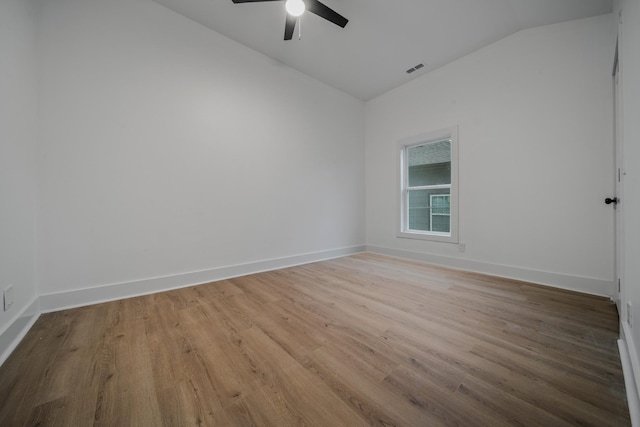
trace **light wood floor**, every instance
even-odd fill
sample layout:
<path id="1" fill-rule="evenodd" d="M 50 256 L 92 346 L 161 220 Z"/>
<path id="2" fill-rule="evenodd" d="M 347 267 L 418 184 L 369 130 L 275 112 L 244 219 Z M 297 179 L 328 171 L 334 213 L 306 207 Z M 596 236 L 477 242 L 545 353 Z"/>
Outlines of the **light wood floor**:
<path id="1" fill-rule="evenodd" d="M 618 323 L 615 307 L 606 299 L 368 254 L 364 254 L 147 296 L 43 315 L 0 370 L 0 425 L 111 426 L 187 426 L 191 425 L 250 426 L 431 426 L 448 425 L 471 426 L 621 426 L 630 425 L 616 343 Z"/>

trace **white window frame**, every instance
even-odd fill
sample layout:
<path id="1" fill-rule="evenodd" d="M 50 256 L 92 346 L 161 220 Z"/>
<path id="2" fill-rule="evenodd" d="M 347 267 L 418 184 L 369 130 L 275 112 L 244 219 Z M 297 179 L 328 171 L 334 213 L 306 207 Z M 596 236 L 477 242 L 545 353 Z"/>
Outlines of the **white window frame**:
<path id="1" fill-rule="evenodd" d="M 457 125 L 447 128 L 400 140 L 397 145 L 398 185 L 398 195 L 397 199 L 399 204 L 397 224 L 397 237 L 452 243 L 458 243 L 458 135 Z M 451 144 L 451 163 L 450 208 L 450 233 L 412 230 L 408 228 L 409 223 L 408 200 L 408 148 L 448 140 Z M 428 186 L 429 190 L 439 187 L 446 188 L 450 185 L 440 186 Z M 415 187 L 412 189 L 420 189 Z"/>

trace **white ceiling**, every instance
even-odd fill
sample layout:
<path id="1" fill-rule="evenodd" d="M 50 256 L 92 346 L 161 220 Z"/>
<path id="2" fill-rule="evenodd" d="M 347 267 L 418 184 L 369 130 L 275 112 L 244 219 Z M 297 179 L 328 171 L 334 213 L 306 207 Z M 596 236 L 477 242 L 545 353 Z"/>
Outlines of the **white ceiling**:
<path id="1" fill-rule="evenodd" d="M 343 29 L 313 14 L 304 13 L 302 23 L 302 39 L 298 40 L 298 25 L 292 41 L 283 41 L 285 17 L 284 2 L 275 1 L 235 4 L 230 0 L 153 0 L 238 42 L 360 99 L 368 100 L 421 75 L 513 33 L 527 28 L 610 13 L 613 0 L 321 0 L 325 4 L 350 20 L 347 26 Z M 420 62 L 426 66 L 410 75 L 405 71 Z"/>

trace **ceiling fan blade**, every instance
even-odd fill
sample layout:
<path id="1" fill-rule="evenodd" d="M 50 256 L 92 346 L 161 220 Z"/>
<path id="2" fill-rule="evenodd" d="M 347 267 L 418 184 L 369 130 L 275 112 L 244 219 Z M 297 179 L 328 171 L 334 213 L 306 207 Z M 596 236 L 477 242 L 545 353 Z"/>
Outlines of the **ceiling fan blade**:
<path id="1" fill-rule="evenodd" d="M 317 15 L 343 28 L 345 27 L 349 20 L 347 19 L 330 8 L 317 0 L 304 0 L 306 7 L 308 11 Z"/>
<path id="2" fill-rule="evenodd" d="M 295 27 L 297 20 L 297 18 L 292 16 L 288 14 L 286 14 L 285 30 L 284 35 L 284 40 L 291 40 L 292 38 Z"/>
<path id="3" fill-rule="evenodd" d="M 234 4 L 241 3 L 259 2 L 274 1 L 283 1 L 281 0 L 232 0 Z"/>

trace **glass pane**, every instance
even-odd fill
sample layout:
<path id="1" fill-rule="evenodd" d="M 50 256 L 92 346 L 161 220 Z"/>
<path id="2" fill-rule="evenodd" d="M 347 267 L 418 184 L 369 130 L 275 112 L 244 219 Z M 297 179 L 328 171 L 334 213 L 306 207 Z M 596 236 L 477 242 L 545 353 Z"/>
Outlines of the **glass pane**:
<path id="1" fill-rule="evenodd" d="M 450 233 L 450 189 L 434 189 L 432 190 L 408 190 L 408 229 L 415 231 L 437 232 Z"/>
<path id="2" fill-rule="evenodd" d="M 409 187 L 447 184 L 451 184 L 451 142 L 446 140 L 407 148 L 408 160 L 408 183 Z"/>
<path id="3" fill-rule="evenodd" d="M 436 232 L 450 233 L 450 216 L 439 216 L 435 215 L 431 217 L 432 221 L 432 230 L 430 231 Z"/>
<path id="4" fill-rule="evenodd" d="M 430 196 L 431 218 L 431 231 L 440 232 L 450 232 L 450 194 L 433 194 Z"/>
<path id="5" fill-rule="evenodd" d="M 445 215 L 450 215 L 450 194 L 444 194 L 438 195 L 433 193 L 430 197 L 430 201 L 431 209 L 432 214 Z"/>
<path id="6" fill-rule="evenodd" d="M 408 228 L 411 230 L 430 231 L 429 224 L 429 210 L 428 205 L 429 197 L 428 190 L 410 190 L 408 193 Z"/>

